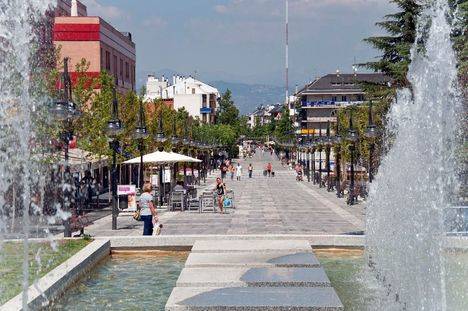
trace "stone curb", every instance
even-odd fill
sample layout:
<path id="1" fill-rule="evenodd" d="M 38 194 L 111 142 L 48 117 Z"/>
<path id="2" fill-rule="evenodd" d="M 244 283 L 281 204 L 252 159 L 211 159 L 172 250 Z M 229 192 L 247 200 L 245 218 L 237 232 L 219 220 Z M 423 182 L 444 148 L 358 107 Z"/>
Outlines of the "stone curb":
<path id="1" fill-rule="evenodd" d="M 35 284 L 31 285 L 28 290 L 28 305 L 30 309 L 35 310 L 46 308 L 49 303 L 60 296 L 75 282 L 87 272 L 95 267 L 98 262 L 109 256 L 111 248 L 110 240 L 100 239 L 92 242 L 73 256 L 38 280 Z M 1 311 L 18 311 L 23 310 L 22 305 L 22 292 L 0 307 Z"/>
<path id="2" fill-rule="evenodd" d="M 196 241 L 209 240 L 294 240 L 307 240 L 312 247 L 345 247 L 360 248 L 364 247 L 365 241 L 365 236 L 343 235 L 169 235 L 153 236 L 148 237 L 140 236 L 130 236 L 96 237 L 95 239 L 111 240 L 112 249 L 135 249 L 170 247 L 190 249 Z"/>

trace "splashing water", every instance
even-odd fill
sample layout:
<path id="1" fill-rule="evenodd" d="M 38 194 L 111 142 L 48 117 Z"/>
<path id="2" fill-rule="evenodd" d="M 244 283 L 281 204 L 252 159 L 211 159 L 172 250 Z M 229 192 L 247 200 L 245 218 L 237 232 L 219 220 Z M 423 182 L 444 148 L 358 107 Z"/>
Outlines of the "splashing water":
<path id="1" fill-rule="evenodd" d="M 445 0 L 435 0 L 424 8 L 419 21 L 417 42 L 425 41 L 425 49 L 415 43 L 412 52 L 412 62 L 408 76 L 413 90 L 406 89 L 400 90 L 389 114 L 389 132 L 392 138 L 392 147 L 383 160 L 370 194 L 367 219 L 367 247 L 368 265 L 372 274 L 384 288 L 381 303 L 376 309 L 381 310 L 447 310 L 446 299 L 443 247 L 445 237 L 444 214 L 457 187 L 456 143 L 460 128 L 459 119 L 462 103 L 458 95 L 456 60 L 450 37 L 451 27 L 447 19 L 449 8 Z"/>
<path id="2" fill-rule="evenodd" d="M 31 78 L 33 74 L 32 62 L 39 46 L 36 34 L 38 24 L 52 4 L 53 0 L 5 0 L 0 2 L 0 243 L 5 235 L 12 237 L 12 233 L 23 239 L 24 260 L 23 265 L 23 289 L 29 288 L 29 249 L 28 240 L 31 228 L 31 214 L 37 214 L 38 206 L 37 201 L 40 176 L 44 176 L 38 160 L 35 139 L 36 131 L 32 116 L 45 104 L 35 92 L 35 86 Z M 23 290 L 23 310 L 27 310 L 27 291 Z"/>

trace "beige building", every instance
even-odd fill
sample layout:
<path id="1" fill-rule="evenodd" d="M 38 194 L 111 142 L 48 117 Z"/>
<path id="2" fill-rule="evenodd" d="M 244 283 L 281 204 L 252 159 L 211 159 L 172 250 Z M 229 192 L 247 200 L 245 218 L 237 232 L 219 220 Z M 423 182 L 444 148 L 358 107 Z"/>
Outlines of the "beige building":
<path id="1" fill-rule="evenodd" d="M 337 119 L 335 115 L 337 109 L 351 105 L 355 105 L 362 104 L 366 100 L 365 93 L 362 89 L 362 83 L 386 84 L 390 82 L 390 78 L 382 73 L 361 73 L 343 74 L 338 72 L 335 74 L 329 74 L 319 78 L 304 87 L 295 94 L 300 103 L 299 120 L 302 134 L 318 134 L 321 128 L 323 136 L 326 132 L 328 120 L 332 123 L 336 123 Z"/>
<path id="2" fill-rule="evenodd" d="M 115 78 L 119 91 L 123 93 L 128 91 L 135 90 L 135 86 L 136 48 L 130 33 L 121 32 L 117 30 L 111 25 L 99 17 L 87 16 L 86 6 L 75 0 L 59 0 L 53 30 L 53 41 L 56 47 L 60 49 L 61 57 L 69 57 L 71 74 L 72 81 L 76 81 L 77 75 L 74 71 L 75 65 L 84 58 L 91 63 L 87 74 L 91 77 L 98 77 L 101 71 L 106 71 Z"/>

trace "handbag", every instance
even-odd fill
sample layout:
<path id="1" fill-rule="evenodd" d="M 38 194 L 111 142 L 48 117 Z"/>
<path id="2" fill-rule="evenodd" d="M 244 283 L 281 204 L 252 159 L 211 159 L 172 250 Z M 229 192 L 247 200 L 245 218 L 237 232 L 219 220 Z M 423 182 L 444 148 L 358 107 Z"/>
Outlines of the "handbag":
<path id="1" fill-rule="evenodd" d="M 138 207 L 136 211 L 135 211 L 133 215 L 133 219 L 137 221 L 141 221 L 141 209 Z"/>

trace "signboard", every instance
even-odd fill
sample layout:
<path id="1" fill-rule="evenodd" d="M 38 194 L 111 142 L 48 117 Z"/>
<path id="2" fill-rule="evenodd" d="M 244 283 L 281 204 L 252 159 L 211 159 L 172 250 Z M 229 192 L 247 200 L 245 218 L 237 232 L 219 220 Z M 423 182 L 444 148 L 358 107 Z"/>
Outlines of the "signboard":
<path id="1" fill-rule="evenodd" d="M 151 176 L 151 180 L 150 178 L 152 186 L 157 187 L 159 183 L 159 178 L 158 174 L 154 174 L 152 175 Z"/>
<path id="2" fill-rule="evenodd" d="M 172 170 L 170 168 L 166 168 L 164 171 L 163 178 L 164 183 L 169 183 L 171 182 L 171 178 Z"/>
<path id="3" fill-rule="evenodd" d="M 212 109 L 209 107 L 203 107 L 200 109 L 200 113 L 203 114 L 208 114 L 212 113 Z"/>
<path id="4" fill-rule="evenodd" d="M 134 185 L 118 185 L 117 190 L 117 195 L 135 195 L 136 193 L 136 186 Z"/>
<path id="5" fill-rule="evenodd" d="M 127 209 L 130 211 L 136 211 L 137 207 L 136 192 L 136 186 L 134 185 L 118 185 L 117 190 L 117 195 L 120 196 L 128 196 L 128 202 Z"/>

